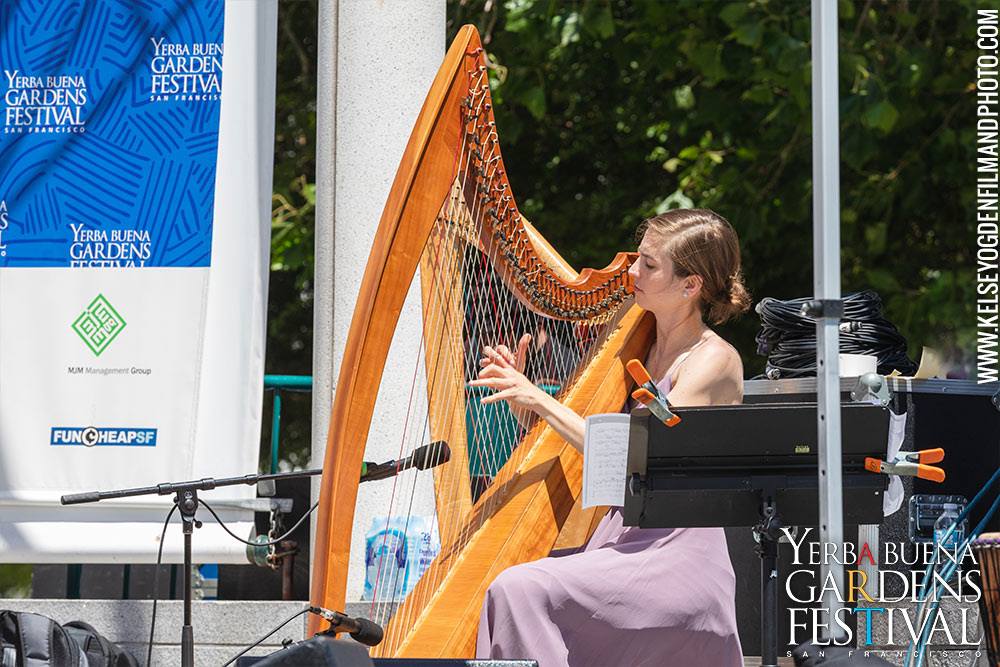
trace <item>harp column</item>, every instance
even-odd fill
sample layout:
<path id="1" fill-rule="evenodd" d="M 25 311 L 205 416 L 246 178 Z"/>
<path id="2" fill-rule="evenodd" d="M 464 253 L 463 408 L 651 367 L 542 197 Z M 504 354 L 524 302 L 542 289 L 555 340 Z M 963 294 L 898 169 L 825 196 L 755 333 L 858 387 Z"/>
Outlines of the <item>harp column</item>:
<path id="1" fill-rule="evenodd" d="M 410 0 L 401 3 L 356 0 L 320 3 L 317 133 L 317 192 L 313 375 L 312 462 L 317 468 L 323 464 L 332 398 L 360 284 L 375 233 L 396 170 L 425 97 L 445 53 L 446 0 Z M 347 601 L 360 600 L 364 576 L 364 536 L 373 518 L 389 506 L 390 482 L 360 489 L 352 545 Z M 399 426 L 405 418 L 406 405 L 389 406 L 381 399 L 376 406 L 375 424 L 364 459 L 382 461 L 398 457 L 399 439 L 379 438 L 379 427 L 396 419 Z M 391 355 L 380 390 L 380 398 L 410 395 L 413 372 L 396 374 Z M 409 297 L 397 329 L 408 328 L 420 335 L 419 282 L 415 301 Z M 399 351 L 411 360 L 420 357 L 417 350 Z"/>

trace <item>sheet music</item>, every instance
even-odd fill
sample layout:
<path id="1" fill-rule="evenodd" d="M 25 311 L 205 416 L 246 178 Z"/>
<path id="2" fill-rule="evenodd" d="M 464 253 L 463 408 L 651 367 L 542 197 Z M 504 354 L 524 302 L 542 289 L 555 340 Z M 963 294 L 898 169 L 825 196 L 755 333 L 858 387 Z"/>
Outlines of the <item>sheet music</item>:
<path id="1" fill-rule="evenodd" d="M 585 421 L 582 506 L 586 508 L 596 506 L 623 506 L 625 498 L 626 478 L 630 416 L 626 414 L 615 413 L 588 416 Z"/>

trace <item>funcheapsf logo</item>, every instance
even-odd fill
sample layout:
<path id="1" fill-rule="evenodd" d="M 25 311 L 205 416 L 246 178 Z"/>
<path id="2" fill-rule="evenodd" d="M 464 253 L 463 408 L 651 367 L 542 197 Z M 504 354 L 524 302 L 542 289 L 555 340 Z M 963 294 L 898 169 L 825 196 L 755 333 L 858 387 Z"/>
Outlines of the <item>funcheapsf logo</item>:
<path id="1" fill-rule="evenodd" d="M 157 436 L 157 428 L 98 427 L 74 427 L 58 426 L 51 428 L 50 444 L 54 446 L 83 446 L 87 447 L 102 446 L 150 447 L 156 446 Z"/>

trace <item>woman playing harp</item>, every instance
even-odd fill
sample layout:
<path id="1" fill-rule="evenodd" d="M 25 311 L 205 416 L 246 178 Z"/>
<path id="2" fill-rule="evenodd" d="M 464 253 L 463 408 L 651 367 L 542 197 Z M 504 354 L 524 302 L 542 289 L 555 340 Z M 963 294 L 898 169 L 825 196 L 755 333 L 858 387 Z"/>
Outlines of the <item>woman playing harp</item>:
<path id="1" fill-rule="evenodd" d="M 385 627 L 385 640 L 374 650 L 379 656 L 470 657 L 475 653 L 477 629 L 487 587 L 507 567 L 547 557 L 553 550 L 581 545 L 601 517 L 580 507 L 582 461 L 579 452 L 543 418 L 520 428 L 503 403 L 481 403 L 491 389 L 468 384 L 477 377 L 482 346 L 533 335 L 537 354 L 528 362 L 527 374 L 577 415 L 620 411 L 631 385 L 624 367 L 631 358 L 645 358 L 655 336 L 653 315 L 634 304 L 629 268 L 638 255 L 620 252 L 605 268 L 574 271 L 520 213 L 508 179 L 493 112 L 486 58 L 474 27 L 460 29 L 432 85 L 405 150 L 382 215 L 360 289 L 344 351 L 329 426 L 316 535 L 311 600 L 318 606 L 341 609 L 348 598 L 348 564 L 363 561 L 367 526 L 356 526 L 354 511 L 359 495 L 385 491 L 378 509 L 384 534 L 415 517 L 434 522 L 441 549 L 431 562 L 387 543 L 372 544 L 372 592 L 367 616 Z M 428 469 L 359 488 L 358 477 L 368 441 L 393 442 L 398 462 L 429 441 L 447 441 L 451 459 L 426 461 Z M 401 313 L 416 304 L 422 324 L 396 327 Z M 405 379 L 410 392 L 385 389 L 385 374 Z M 705 301 L 711 278 L 700 271 L 698 300 Z M 654 372 L 662 373 L 672 358 L 650 359 Z"/>
<path id="2" fill-rule="evenodd" d="M 541 667 L 561 665 L 673 665 L 719 667 L 743 665 L 736 625 L 734 577 L 723 528 L 643 529 L 623 526 L 622 513 L 615 507 L 604 517 L 586 546 L 576 553 L 523 564 L 505 570 L 489 587 L 482 610 L 477 643 L 477 657 L 537 659 Z M 637 304 L 655 316 L 656 337 L 645 358 L 645 366 L 674 406 L 741 404 L 744 374 L 738 352 L 705 324 L 719 324 L 746 311 L 751 301 L 740 276 L 740 252 L 736 233 L 725 219 L 708 210 L 672 210 L 644 222 L 638 259 L 630 268 Z M 584 418 L 534 385 L 518 368 L 530 339 L 522 337 L 516 353 L 503 346 L 486 347 L 479 378 L 470 384 L 497 390 L 483 402 L 506 401 L 525 423 L 529 414 L 542 419 L 579 450 L 583 450 Z"/>

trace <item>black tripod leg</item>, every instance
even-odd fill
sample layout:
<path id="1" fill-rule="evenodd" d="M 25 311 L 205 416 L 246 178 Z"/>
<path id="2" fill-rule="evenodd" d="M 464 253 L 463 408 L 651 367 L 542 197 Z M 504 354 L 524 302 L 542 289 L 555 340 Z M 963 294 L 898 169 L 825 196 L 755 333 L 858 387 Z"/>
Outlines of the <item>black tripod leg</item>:
<path id="1" fill-rule="evenodd" d="M 182 636 L 182 656 L 181 665 L 194 667 L 194 646 L 192 620 L 192 594 L 191 587 L 192 565 L 192 552 L 191 548 L 192 534 L 185 529 L 184 538 L 184 575 L 185 579 L 184 594 L 184 602 Z"/>
<path id="2" fill-rule="evenodd" d="M 183 621 L 181 637 L 181 667 L 194 667 L 194 646 L 192 616 L 192 536 L 194 528 L 201 525 L 195 518 L 195 512 L 198 506 L 197 493 L 193 490 L 184 490 L 177 493 L 176 501 L 181 514 L 184 544 Z"/>
<path id="3" fill-rule="evenodd" d="M 777 558 L 778 546 L 776 541 L 762 534 L 760 544 L 761 570 L 761 667 L 777 667 L 777 581 Z"/>

